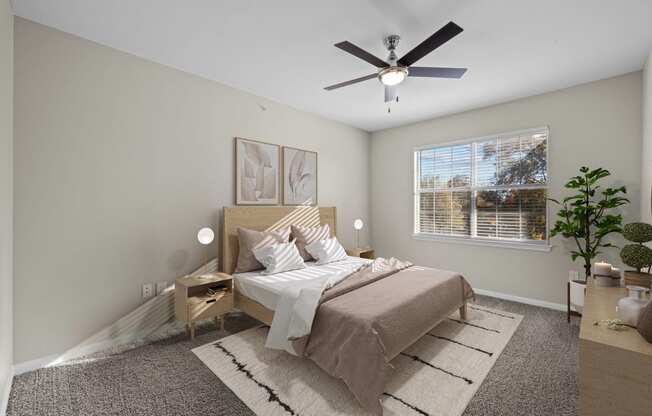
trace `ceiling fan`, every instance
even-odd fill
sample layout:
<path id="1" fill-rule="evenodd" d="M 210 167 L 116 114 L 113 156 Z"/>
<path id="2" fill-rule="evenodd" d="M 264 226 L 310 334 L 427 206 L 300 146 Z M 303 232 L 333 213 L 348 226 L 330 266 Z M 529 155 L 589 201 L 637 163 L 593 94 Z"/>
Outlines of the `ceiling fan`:
<path id="1" fill-rule="evenodd" d="M 389 51 L 389 55 L 386 61 L 375 56 L 348 41 L 338 42 L 334 46 L 347 52 L 377 67 L 378 72 L 323 88 L 329 91 L 375 78 L 377 77 L 385 87 L 385 102 L 398 101 L 398 85 L 408 77 L 452 78 L 457 79 L 461 78 L 468 69 L 465 68 L 431 67 L 419 67 L 411 66 L 416 62 L 463 31 L 463 29 L 452 21 L 444 26 L 401 58 L 397 59 L 395 51 L 400 39 L 399 35 L 390 35 L 384 39 L 384 44 Z"/>

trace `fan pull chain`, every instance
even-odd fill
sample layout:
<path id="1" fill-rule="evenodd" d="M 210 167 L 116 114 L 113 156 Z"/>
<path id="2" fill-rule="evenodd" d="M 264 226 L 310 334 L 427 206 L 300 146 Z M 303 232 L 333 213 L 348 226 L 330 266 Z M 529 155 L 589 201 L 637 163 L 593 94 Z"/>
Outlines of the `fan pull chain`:
<path id="1" fill-rule="evenodd" d="M 391 104 L 388 104 L 388 111 L 386 112 L 391 113 Z M 397 104 L 399 101 L 399 96 L 396 96 L 396 100 L 395 100 Z"/>

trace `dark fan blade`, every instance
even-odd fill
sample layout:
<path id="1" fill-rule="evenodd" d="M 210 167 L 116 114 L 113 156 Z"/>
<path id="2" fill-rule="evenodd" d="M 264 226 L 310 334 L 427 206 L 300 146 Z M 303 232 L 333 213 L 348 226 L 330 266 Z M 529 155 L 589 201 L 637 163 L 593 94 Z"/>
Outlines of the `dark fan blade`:
<path id="1" fill-rule="evenodd" d="M 398 60 L 398 64 L 405 66 L 410 66 L 463 31 L 461 27 L 451 21 L 413 49 L 400 59 Z"/>
<path id="2" fill-rule="evenodd" d="M 398 94 L 398 90 L 397 86 L 385 86 L 385 100 L 384 98 L 385 103 L 390 102 L 396 100 Z"/>
<path id="3" fill-rule="evenodd" d="M 378 74 L 371 74 L 366 76 L 365 76 L 344 82 L 332 85 L 324 88 L 326 90 L 331 90 L 339 88 L 357 83 L 378 77 Z"/>
<path id="4" fill-rule="evenodd" d="M 334 46 L 347 52 L 375 66 L 379 68 L 384 68 L 389 66 L 389 64 L 366 51 L 351 43 L 347 41 L 343 41 L 334 45 Z"/>
<path id="5" fill-rule="evenodd" d="M 414 77 L 421 77 L 444 78 L 454 78 L 458 79 L 462 77 L 468 69 L 466 68 L 458 68 L 436 67 L 409 67 L 409 76 Z"/>

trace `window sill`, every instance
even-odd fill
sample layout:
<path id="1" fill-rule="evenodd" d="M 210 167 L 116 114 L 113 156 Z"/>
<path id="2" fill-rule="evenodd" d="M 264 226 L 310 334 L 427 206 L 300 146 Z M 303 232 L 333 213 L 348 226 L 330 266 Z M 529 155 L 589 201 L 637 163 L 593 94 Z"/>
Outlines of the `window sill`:
<path id="1" fill-rule="evenodd" d="M 552 246 L 547 243 L 530 243 L 514 241 L 508 241 L 476 239 L 465 238 L 422 233 L 413 233 L 412 235 L 414 239 L 418 240 L 444 242 L 480 246 L 496 247 L 500 248 L 524 250 L 530 251 L 549 252 L 551 251 Z"/>

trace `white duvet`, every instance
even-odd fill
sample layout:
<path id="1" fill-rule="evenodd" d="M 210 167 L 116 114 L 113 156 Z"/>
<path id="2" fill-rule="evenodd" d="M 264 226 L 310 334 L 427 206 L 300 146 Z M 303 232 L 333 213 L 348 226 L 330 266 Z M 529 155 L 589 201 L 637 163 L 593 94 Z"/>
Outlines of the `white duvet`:
<path id="1" fill-rule="evenodd" d="M 350 270 L 339 271 L 310 280 L 297 282 L 294 286 L 286 287 L 281 293 L 276 308 L 272 324 L 269 330 L 265 346 L 269 348 L 284 350 L 293 355 L 297 355 L 290 340 L 302 337 L 310 333 L 315 314 L 321 297 L 324 291 L 346 278 L 358 268 L 351 266 Z"/>

